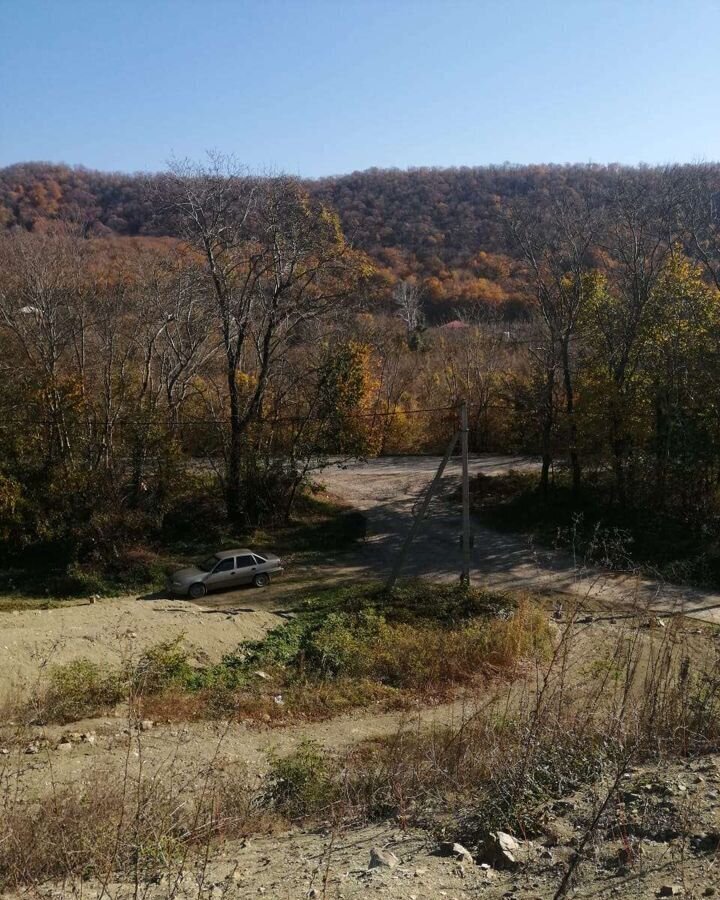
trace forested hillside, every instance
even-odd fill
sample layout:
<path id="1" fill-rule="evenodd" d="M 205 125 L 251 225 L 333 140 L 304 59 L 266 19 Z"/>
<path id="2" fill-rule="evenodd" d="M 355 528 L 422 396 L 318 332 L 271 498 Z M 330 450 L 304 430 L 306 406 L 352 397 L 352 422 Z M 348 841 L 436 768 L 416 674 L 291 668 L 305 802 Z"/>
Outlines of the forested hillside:
<path id="1" fill-rule="evenodd" d="M 480 305 L 500 306 L 512 314 L 527 300 L 527 291 L 517 270 L 518 250 L 503 221 L 503 215 L 514 201 L 530 195 L 556 196 L 568 191 L 584 198 L 610 196 L 629 179 L 639 182 L 642 191 L 657 192 L 661 172 L 656 169 L 631 169 L 615 166 L 547 166 L 524 167 L 434 168 L 407 170 L 370 170 L 305 183 L 309 192 L 338 212 L 346 238 L 372 258 L 381 276 L 373 298 L 377 304 L 389 298 L 394 280 L 414 276 L 421 282 L 429 314 L 439 320 L 453 317 L 456 309 Z M 148 199 L 156 176 L 107 173 L 46 163 L 22 163 L 0 170 L 0 221 L 6 228 L 45 229 L 49 221 L 60 218 L 78 222 L 92 235 L 172 235 L 175 227 Z M 720 166 L 702 167 L 702 174 L 720 186 Z M 698 171 L 696 167 L 686 167 L 676 173 L 681 178 Z"/>

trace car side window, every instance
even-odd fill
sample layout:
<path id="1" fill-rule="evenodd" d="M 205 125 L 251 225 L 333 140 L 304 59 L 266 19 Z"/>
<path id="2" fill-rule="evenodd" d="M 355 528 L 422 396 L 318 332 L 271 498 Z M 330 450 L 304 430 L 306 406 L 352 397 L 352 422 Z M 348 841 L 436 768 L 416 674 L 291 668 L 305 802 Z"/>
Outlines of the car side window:
<path id="1" fill-rule="evenodd" d="M 256 554 L 254 554 L 254 559 L 256 564 L 262 564 L 268 561 Z"/>
<path id="2" fill-rule="evenodd" d="M 234 560 L 231 556 L 221 561 L 216 567 L 213 571 L 213 574 L 221 573 L 223 572 L 232 571 L 234 567 Z"/>
<path id="3" fill-rule="evenodd" d="M 237 568 L 244 568 L 253 566 L 256 564 L 253 555 L 245 555 L 243 556 L 237 556 Z"/>

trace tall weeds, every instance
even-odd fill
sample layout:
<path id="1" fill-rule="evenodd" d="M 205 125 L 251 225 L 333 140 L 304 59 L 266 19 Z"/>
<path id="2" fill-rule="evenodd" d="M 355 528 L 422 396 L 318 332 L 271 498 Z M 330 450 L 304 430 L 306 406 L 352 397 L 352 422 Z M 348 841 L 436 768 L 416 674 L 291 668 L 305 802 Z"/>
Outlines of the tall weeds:
<path id="1" fill-rule="evenodd" d="M 357 746 L 340 760 L 326 761 L 328 772 L 342 771 L 342 777 L 320 778 L 315 762 L 314 783 L 324 785 L 324 791 L 315 790 L 303 814 L 319 818 L 358 820 L 394 818 L 432 828 L 438 835 L 477 845 L 489 831 L 499 828 L 527 837 L 542 830 L 548 802 L 590 784 L 610 782 L 634 763 L 720 750 L 720 665 L 708 642 L 694 637 L 680 619 L 671 622 L 666 629 L 649 629 L 644 618 L 629 620 L 620 628 L 578 624 L 572 617 L 559 634 L 550 664 L 538 664 L 533 678 L 494 689 L 454 724 L 428 729 L 400 730 L 394 737 Z M 283 784 L 274 791 L 282 811 L 299 815 L 290 774 L 297 771 L 288 760 L 274 774 Z"/>
<path id="2" fill-rule="evenodd" d="M 68 881 L 91 878 L 97 881 L 120 877 L 148 881 L 170 872 L 194 871 L 207 855 L 208 848 L 219 841 L 272 830 L 277 824 L 277 816 L 262 807 L 259 795 L 241 769 L 224 765 L 218 752 L 207 766 L 184 771 L 176 762 L 153 769 L 143 761 L 141 744 L 138 737 L 129 741 L 127 759 L 123 770 L 92 771 L 86 778 L 63 786 L 55 783 L 49 758 L 46 762 L 51 782 L 50 791 L 39 796 L 28 788 L 18 759 L 7 758 L 0 774 L 0 890 L 56 879 Z"/>

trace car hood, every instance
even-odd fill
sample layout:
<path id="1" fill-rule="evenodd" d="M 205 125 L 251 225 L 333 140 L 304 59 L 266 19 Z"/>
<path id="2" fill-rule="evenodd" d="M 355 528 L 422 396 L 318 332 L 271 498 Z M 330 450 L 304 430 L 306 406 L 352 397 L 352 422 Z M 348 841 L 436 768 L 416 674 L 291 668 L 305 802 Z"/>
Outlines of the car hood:
<path id="1" fill-rule="evenodd" d="M 171 581 L 184 582 L 204 577 L 207 573 L 197 567 L 187 567 L 172 573 L 171 577 Z"/>

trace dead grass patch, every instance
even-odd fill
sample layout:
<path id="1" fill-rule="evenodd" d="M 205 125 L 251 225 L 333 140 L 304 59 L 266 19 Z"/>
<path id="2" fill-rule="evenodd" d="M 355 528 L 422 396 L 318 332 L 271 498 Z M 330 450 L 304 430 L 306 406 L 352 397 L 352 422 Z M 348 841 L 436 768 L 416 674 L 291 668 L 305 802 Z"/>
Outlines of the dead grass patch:
<path id="1" fill-rule="evenodd" d="M 54 879 L 93 878 L 102 881 L 121 874 L 148 880 L 163 872 L 194 864 L 214 843 L 255 833 L 269 833 L 280 825 L 277 815 L 263 806 L 260 797 L 243 773 L 216 765 L 209 770 L 183 776 L 171 769 L 145 776 L 126 770 L 124 777 L 99 772 L 76 784 L 54 789 L 40 800 L 26 797 L 20 780 L 5 773 L 5 788 L 0 804 L 0 890 Z"/>
<path id="2" fill-rule="evenodd" d="M 587 627 L 571 621 L 561 632 L 550 663 L 537 667 L 536 677 L 494 692 L 478 710 L 454 726 L 399 732 L 391 738 L 364 743 L 336 759 L 306 746 L 273 766 L 271 799 L 278 810 L 292 818 L 343 822 L 391 819 L 430 828 L 440 839 L 459 840 L 470 849 L 479 845 L 490 831 L 500 829 L 527 838 L 542 832 L 549 803 L 588 785 L 597 785 L 598 809 L 611 798 L 625 772 L 636 762 L 695 756 L 720 749 L 720 657 L 706 638 L 703 655 L 697 654 L 697 639 L 680 619 L 657 631 L 648 630 L 641 619 L 604 634 L 596 664 L 589 664 Z"/>

